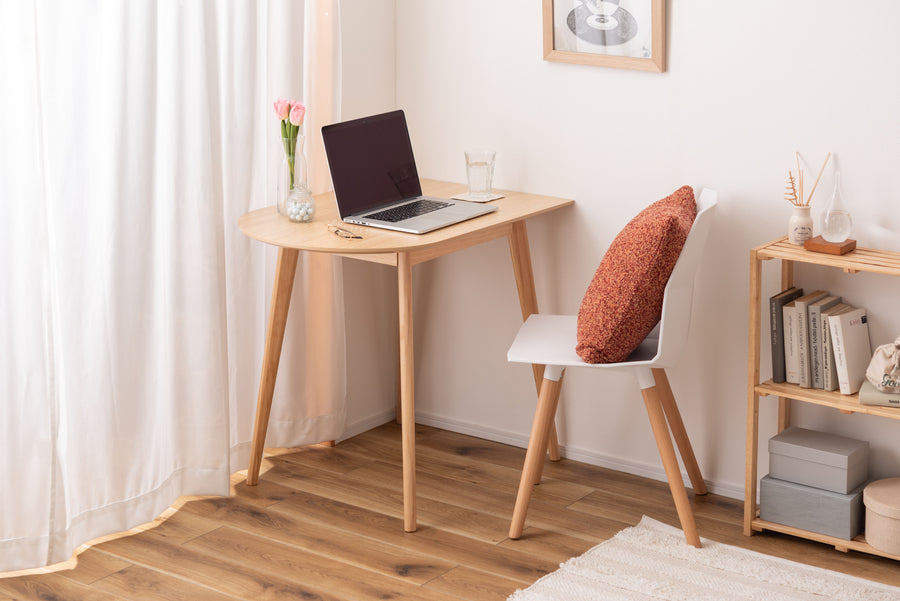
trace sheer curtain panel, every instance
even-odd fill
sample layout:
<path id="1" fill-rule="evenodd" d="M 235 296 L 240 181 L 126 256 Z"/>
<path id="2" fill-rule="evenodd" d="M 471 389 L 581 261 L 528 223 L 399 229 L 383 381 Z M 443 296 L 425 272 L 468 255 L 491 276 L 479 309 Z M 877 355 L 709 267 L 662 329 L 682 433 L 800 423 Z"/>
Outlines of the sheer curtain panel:
<path id="1" fill-rule="evenodd" d="M 68 559 L 79 545 L 104 534 L 125 530 L 155 518 L 182 494 L 228 494 L 230 474 L 247 466 L 276 251 L 242 236 L 235 223 L 243 212 L 275 203 L 271 192 L 280 158 L 280 131 L 271 103 L 279 96 L 303 100 L 330 120 L 339 118 L 337 0 L 226 2 L 0 0 L 0 324 L 0 470 L 6 484 L 0 504 L 0 571 L 37 567 Z M 344 429 L 345 362 L 339 265 L 300 265 L 274 402 L 268 446 L 294 446 L 338 438 Z M 303 49 L 317 10 L 332 15 L 329 45 Z M 308 333 L 300 306 L 325 302 L 333 319 Z M 326 86 L 315 86 L 315 99 L 304 97 L 304 72 L 331 74 Z"/>

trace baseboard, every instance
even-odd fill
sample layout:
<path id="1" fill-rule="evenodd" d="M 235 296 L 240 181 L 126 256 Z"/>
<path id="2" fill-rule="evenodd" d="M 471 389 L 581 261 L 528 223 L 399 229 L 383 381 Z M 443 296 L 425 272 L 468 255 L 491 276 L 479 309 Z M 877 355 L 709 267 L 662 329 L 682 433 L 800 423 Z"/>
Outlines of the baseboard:
<path id="1" fill-rule="evenodd" d="M 666 477 L 662 466 L 650 465 L 571 446 L 560 445 L 560 452 L 563 457 L 584 463 L 640 476 L 659 481 L 666 482 Z M 522 448 L 527 448 L 528 437 L 514 432 L 486 427 L 468 422 L 420 412 L 416 412 L 416 422 L 421 424 Z M 744 499 L 744 487 L 731 484 L 706 481 L 709 492 L 726 497 L 740 500 Z M 691 486 L 690 481 L 686 473 L 681 474 L 687 488 Z"/>
<path id="2" fill-rule="evenodd" d="M 337 441 L 338 442 L 348 439 L 389 422 L 395 420 L 396 412 L 392 409 L 383 411 L 348 425 L 344 432 Z"/>

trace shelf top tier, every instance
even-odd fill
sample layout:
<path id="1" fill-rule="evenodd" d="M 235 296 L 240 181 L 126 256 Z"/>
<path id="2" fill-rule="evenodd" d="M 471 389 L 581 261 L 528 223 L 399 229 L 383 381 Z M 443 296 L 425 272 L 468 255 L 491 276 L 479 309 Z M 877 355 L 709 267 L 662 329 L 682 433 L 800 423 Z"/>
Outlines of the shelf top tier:
<path id="1" fill-rule="evenodd" d="M 861 271 L 900 276 L 900 252 L 888 251 L 864 248 L 858 248 L 843 255 L 833 255 L 825 253 L 809 251 L 800 246 L 789 243 L 786 236 L 755 248 L 758 258 L 763 259 L 778 259 L 836 267 L 851 273 Z"/>

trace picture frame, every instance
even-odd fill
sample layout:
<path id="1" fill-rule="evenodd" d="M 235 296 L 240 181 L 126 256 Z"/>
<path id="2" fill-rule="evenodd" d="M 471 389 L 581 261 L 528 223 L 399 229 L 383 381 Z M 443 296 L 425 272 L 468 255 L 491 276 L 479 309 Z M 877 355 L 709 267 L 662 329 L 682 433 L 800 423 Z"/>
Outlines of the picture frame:
<path id="1" fill-rule="evenodd" d="M 665 0 L 543 0 L 543 47 L 544 59 L 548 61 L 631 69 L 653 72 L 666 72 L 666 7 Z"/>

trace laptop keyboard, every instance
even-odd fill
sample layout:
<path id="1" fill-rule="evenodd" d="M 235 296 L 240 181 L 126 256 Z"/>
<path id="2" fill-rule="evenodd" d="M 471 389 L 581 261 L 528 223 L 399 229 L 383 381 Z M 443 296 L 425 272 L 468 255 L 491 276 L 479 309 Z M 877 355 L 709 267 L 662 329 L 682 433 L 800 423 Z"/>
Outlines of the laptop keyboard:
<path id="1" fill-rule="evenodd" d="M 372 214 L 366 215 L 367 219 L 374 219 L 391 222 L 397 222 L 431 212 L 451 205 L 451 203 L 425 199 L 420 199 L 415 201 Z"/>

